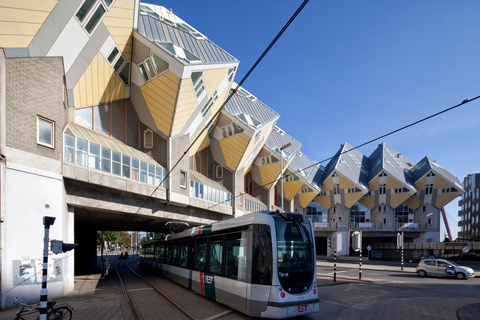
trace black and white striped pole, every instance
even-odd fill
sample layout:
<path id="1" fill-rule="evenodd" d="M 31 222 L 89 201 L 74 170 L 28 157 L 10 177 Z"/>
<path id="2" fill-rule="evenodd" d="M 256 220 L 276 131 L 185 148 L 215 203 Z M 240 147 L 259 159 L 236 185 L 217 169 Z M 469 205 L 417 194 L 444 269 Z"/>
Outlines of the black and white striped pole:
<path id="1" fill-rule="evenodd" d="M 51 217 L 45 216 L 43 217 L 44 231 L 44 246 L 43 265 L 42 286 L 40 298 L 40 313 L 39 320 L 47 320 L 47 300 L 48 296 L 47 285 L 48 258 L 49 242 L 49 232 L 50 226 L 54 224 L 56 217 Z"/>
<path id="2" fill-rule="evenodd" d="M 362 274 L 362 249 L 360 249 L 360 253 L 359 258 L 360 256 L 359 267 L 359 280 L 361 280 Z"/>
<path id="3" fill-rule="evenodd" d="M 336 257 L 337 259 L 336 254 L 336 248 L 334 251 L 334 280 L 332 281 L 336 281 Z"/>

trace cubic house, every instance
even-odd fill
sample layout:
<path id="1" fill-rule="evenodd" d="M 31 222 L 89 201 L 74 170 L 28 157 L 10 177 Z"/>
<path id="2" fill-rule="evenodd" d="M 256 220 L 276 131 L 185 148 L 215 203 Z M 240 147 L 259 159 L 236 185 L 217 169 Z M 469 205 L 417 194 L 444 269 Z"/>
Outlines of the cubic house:
<path id="1" fill-rule="evenodd" d="M 203 225 L 261 210 L 283 210 L 300 212 L 314 223 L 317 254 L 331 256 L 333 244 L 339 255 L 350 254 L 350 234 L 363 229 L 364 244 L 394 245 L 398 231 L 405 233 L 405 242 L 416 243 L 438 242 L 440 235 L 440 209 L 464 192 L 457 178 L 427 156 L 416 164 L 383 142 L 368 158 L 345 142 L 325 168 L 300 152 L 301 144 L 276 125 L 280 115 L 233 81 L 240 62 L 168 9 L 132 0 L 54 0 L 32 1 L 3 0 L 0 6 L 0 192 L 1 308 L 10 307 L 17 296 L 27 301 L 38 301 L 42 278 L 44 217 L 55 217 L 54 224 L 49 227 L 50 238 L 80 245 L 74 250 L 48 256 L 48 298 L 59 297 L 74 289 L 74 272 L 97 262 L 96 230 L 130 230 L 168 233 L 167 222 L 178 221 L 192 226 Z"/>

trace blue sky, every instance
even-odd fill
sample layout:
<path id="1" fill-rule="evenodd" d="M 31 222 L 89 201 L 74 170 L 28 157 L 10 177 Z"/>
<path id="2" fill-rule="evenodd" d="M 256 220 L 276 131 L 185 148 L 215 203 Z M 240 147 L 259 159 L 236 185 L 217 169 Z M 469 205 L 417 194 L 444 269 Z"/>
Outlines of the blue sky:
<path id="1" fill-rule="evenodd" d="M 343 143 L 347 142 L 355 146 L 443 110 L 480 95 L 480 27 L 478 16 L 480 1 L 427 0 L 409 1 L 374 0 L 370 1 L 345 0 L 341 1 L 311 0 L 242 86 L 281 115 L 277 125 L 303 145 L 301 151 L 313 160 L 320 162 L 334 155 Z M 144 2 L 163 5 L 240 61 L 240 65 L 235 81 L 239 82 L 301 4 L 302 0 L 226 1 L 153 0 Z M 386 143 L 416 163 L 427 155 L 458 177 L 461 183 L 468 173 L 480 173 L 480 98 L 425 122 L 358 149 L 368 157 L 381 141 Z M 454 239 L 458 230 L 458 198 L 445 207 Z"/>

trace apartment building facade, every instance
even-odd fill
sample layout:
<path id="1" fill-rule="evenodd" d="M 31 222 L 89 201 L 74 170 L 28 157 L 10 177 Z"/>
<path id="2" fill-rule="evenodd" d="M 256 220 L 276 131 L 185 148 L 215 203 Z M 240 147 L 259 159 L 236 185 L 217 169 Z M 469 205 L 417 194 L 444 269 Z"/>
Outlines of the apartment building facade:
<path id="1" fill-rule="evenodd" d="M 457 178 L 428 157 L 415 164 L 386 144 L 381 144 L 368 158 L 345 142 L 325 168 L 301 152 L 301 144 L 276 125 L 280 115 L 254 95 L 233 81 L 240 62 L 170 10 L 132 0 L 46 0 L 34 4 L 8 0 L 3 3 L 0 33 L 0 207 L 1 276 L 2 308 L 9 307 L 16 296 L 35 302 L 40 289 L 44 215 L 57 218 L 50 230 L 50 238 L 81 244 L 74 251 L 50 256 L 48 286 L 50 298 L 60 297 L 73 289 L 74 269 L 96 262 L 96 230 L 133 230 L 155 232 L 168 232 L 167 222 L 179 221 L 195 227 L 261 210 L 298 211 L 314 222 L 318 253 L 331 255 L 326 241 L 334 239 L 338 254 L 348 254 L 350 233 L 359 229 L 373 241 L 390 241 L 398 231 L 404 231 L 411 242 L 439 241 L 440 208 L 464 192 Z"/>
<path id="2" fill-rule="evenodd" d="M 461 229 L 457 237 L 464 241 L 476 242 L 480 241 L 480 234 L 479 236 L 480 224 L 479 220 L 480 212 L 479 207 L 480 199 L 479 201 L 480 191 L 480 174 L 470 174 L 463 178 L 463 187 L 465 191 L 458 204 L 461 209 L 459 210 L 458 215 L 460 218 L 458 225 Z"/>

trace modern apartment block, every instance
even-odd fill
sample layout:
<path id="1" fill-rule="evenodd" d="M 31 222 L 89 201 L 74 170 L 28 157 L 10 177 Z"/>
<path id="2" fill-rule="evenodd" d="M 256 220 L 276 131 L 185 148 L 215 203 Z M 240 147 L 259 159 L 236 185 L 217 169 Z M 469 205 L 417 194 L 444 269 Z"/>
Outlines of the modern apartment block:
<path id="1" fill-rule="evenodd" d="M 32 2 L 5 0 L 1 3 L 0 28 L 0 237 L 2 309 L 11 306 L 15 296 L 35 302 L 40 291 L 44 232 L 43 217 L 49 216 L 57 218 L 50 228 L 50 238 L 80 244 L 75 250 L 49 257 L 48 290 L 50 298 L 59 297 L 74 289 L 74 270 L 96 263 L 96 230 L 130 230 L 168 233 L 168 222 L 183 222 L 192 226 L 203 225 L 261 210 L 299 211 L 314 222 L 318 254 L 331 255 L 327 240 L 334 240 L 338 254 L 349 254 L 351 232 L 361 229 L 368 242 L 393 243 L 397 232 L 403 231 L 408 242 L 436 242 L 440 236 L 440 208 L 464 193 L 457 178 L 427 156 L 416 164 L 383 142 L 368 158 L 347 143 L 343 144 L 333 159 L 324 167 L 301 152 L 302 145 L 277 125 L 280 115 L 256 96 L 233 82 L 240 62 L 168 9 L 131 0 L 48 0 Z"/>
<path id="2" fill-rule="evenodd" d="M 465 192 L 458 204 L 462 209 L 457 213 L 460 218 L 458 225 L 461 229 L 458 235 L 458 238 L 470 242 L 480 241 L 480 234 L 479 236 L 480 224 L 479 220 L 480 212 L 479 206 L 480 200 L 479 201 L 480 191 L 480 174 L 468 174 L 463 181 L 463 187 Z"/>

